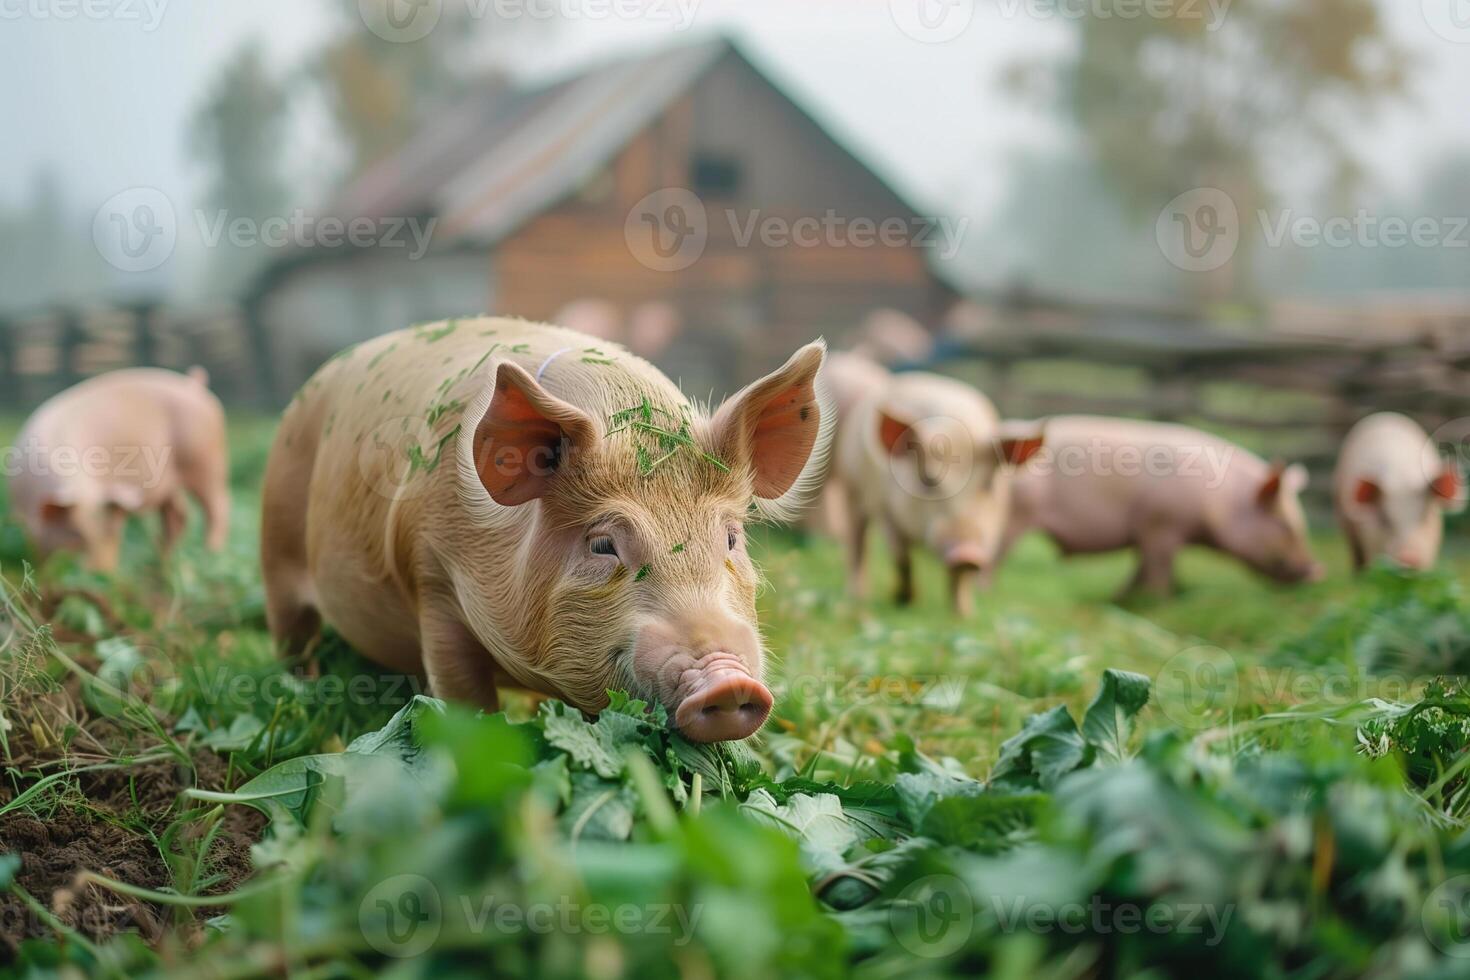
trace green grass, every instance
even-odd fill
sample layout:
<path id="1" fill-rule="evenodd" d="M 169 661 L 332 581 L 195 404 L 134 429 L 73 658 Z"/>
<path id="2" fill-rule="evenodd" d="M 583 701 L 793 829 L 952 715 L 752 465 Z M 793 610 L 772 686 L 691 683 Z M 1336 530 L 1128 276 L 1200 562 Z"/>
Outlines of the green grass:
<path id="1" fill-rule="evenodd" d="M 349 929 L 373 884 L 392 874 L 489 875 L 458 887 L 536 895 L 541 874 L 585 895 L 692 888 L 712 911 L 696 953 L 673 955 L 687 976 L 730 973 L 726 952 L 752 943 L 778 971 L 803 976 L 824 958 L 793 952 L 788 963 L 760 929 L 846 952 L 824 966 L 859 965 L 875 976 L 954 968 L 962 961 L 909 959 L 872 911 L 926 867 L 967 880 L 997 872 L 976 862 L 1027 838 L 1054 859 L 1092 868 L 1093 844 L 1041 812 L 1054 786 L 1012 749 L 1003 816 L 968 805 L 1027 719 L 1059 706 L 1090 731 L 1095 696 L 1127 671 L 1153 682 L 1150 703 L 1116 732 L 1110 757 L 1093 741 L 1076 741 L 1078 767 L 1139 756 L 1195 793 L 1220 771 L 1195 768 L 1205 750 L 1247 768 L 1261 754 L 1290 750 L 1305 794 L 1312 779 L 1387 796 L 1375 809 L 1426 807 L 1434 819 L 1402 818 L 1399 859 L 1450 846 L 1422 826 L 1460 826 L 1459 729 L 1404 729 L 1397 714 L 1370 730 L 1386 747 L 1413 740 L 1415 793 L 1404 793 L 1391 761 L 1363 763 L 1353 732 L 1371 696 L 1413 700 L 1427 678 L 1369 675 L 1354 644 L 1384 618 L 1333 535 L 1315 541 L 1331 573 L 1319 584 L 1289 589 L 1263 582 L 1221 555 L 1190 551 L 1180 561 L 1181 595 L 1122 606 L 1110 600 L 1132 571 L 1128 554 L 1062 561 L 1045 541 L 1024 541 L 966 621 L 948 613 L 940 566 L 921 556 L 913 607 L 891 604 L 892 573 L 879 546 L 871 557 L 874 601 L 849 599 L 836 544 L 771 528 L 751 535 L 766 580 L 759 601 L 777 705 L 762 737 L 734 755 L 701 756 L 630 709 L 626 719 L 592 726 L 513 696 L 507 714 L 518 729 L 453 713 L 393 737 L 418 767 L 422 745 L 445 764 L 430 792 L 377 769 L 363 779 L 345 745 L 390 723 L 416 692 L 412 680 L 381 672 L 329 635 L 320 647 L 321 677 L 294 675 L 276 659 L 265 627 L 257 558 L 258 491 L 274 420 L 239 416 L 232 421 L 233 530 L 225 554 L 203 553 L 197 516 L 175 561 L 157 559 L 150 522 L 130 527 L 121 576 L 99 578 L 62 557 L 28 579 L 25 545 L 13 523 L 0 524 L 0 563 L 12 604 L 0 623 L 0 733 L 6 768 L 0 791 L 0 894 L 8 884 L 6 820 L 79 811 L 134 835 L 159 854 L 172 885 L 135 896 L 164 909 L 240 886 L 225 873 L 220 801 L 242 786 L 271 786 L 301 827 L 278 812 L 275 831 L 232 830 L 258 847 L 254 869 L 281 877 L 268 897 L 234 903 L 234 939 L 214 935 L 203 913 L 179 913 L 160 948 L 182 974 L 197 953 L 223 975 L 270 974 L 273 951 L 289 950 L 306 975 L 365 975 L 383 964 Z M 667 967 L 667 948 L 520 935 L 491 958 L 506 974 L 633 975 L 644 954 Z M 1045 962 L 1057 976 L 1110 974 L 1110 967 L 1032 938 L 970 948 L 968 963 L 1023 975 Z M 111 960 L 60 920 L 21 959 L 39 977 L 56 947 L 87 962 L 161 964 L 133 947 Z M 148 774 L 164 758 L 185 794 L 148 803 L 134 783 L 102 800 L 82 764 Z M 888 841 L 839 847 L 822 836 L 861 808 L 863 798 L 906 829 Z M 1455 644 L 1462 639 L 1457 582 L 1470 574 L 1470 556 L 1453 537 L 1444 560 L 1450 583 L 1432 611 Z M 1318 975 L 1350 975 L 1362 950 L 1313 934 Z M 1265 804 L 1243 826 L 1266 835 L 1298 817 Z M 1234 807 L 1251 774 L 1189 807 Z M 632 837 L 625 851 L 578 844 L 579 836 Z M 755 816 L 797 836 L 801 852 L 749 822 Z M 1286 890 L 1301 904 L 1300 890 L 1326 889 L 1319 869 Z M 826 793 L 842 803 L 824 818 L 801 809 Z M 902 796 L 927 780 L 943 807 Z M 279 917 L 283 901 L 306 917 L 299 929 Z M 465 935 L 449 953 L 478 948 L 484 936 Z M 356 951 L 342 960 L 327 952 L 334 938 Z M 1411 617 L 1394 627 L 1414 631 L 1431 620 Z"/>

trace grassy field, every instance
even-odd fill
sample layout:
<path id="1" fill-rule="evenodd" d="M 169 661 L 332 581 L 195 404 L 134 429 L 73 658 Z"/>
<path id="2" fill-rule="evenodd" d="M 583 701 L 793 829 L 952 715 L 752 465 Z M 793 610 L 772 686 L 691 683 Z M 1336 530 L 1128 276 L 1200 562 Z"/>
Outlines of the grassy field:
<path id="1" fill-rule="evenodd" d="M 769 528 L 752 536 L 767 579 L 760 601 L 778 703 L 764 734 L 750 745 L 703 750 L 681 741 L 633 703 L 590 723 L 556 705 L 513 697 L 502 720 L 416 702 L 417 680 L 383 674 L 328 636 L 315 679 L 283 670 L 265 632 L 256 551 L 258 489 L 272 422 L 237 418 L 232 433 L 235 497 L 231 543 L 225 555 L 204 554 L 197 529 L 172 563 L 153 556 L 150 524 L 130 528 L 122 575 L 102 579 L 61 560 L 33 574 L 14 524 L 0 525 L 0 572 L 8 583 L 0 636 L 0 961 L 17 975 L 174 973 L 190 976 L 476 975 L 477 962 L 510 976 L 921 975 L 1109 976 L 1188 969 L 1278 976 L 1455 975 L 1465 922 L 1464 751 L 1470 700 L 1456 686 L 1424 688 L 1434 674 L 1461 674 L 1470 656 L 1470 615 L 1458 592 L 1470 559 L 1452 540 L 1441 575 L 1415 581 L 1386 572 L 1353 580 L 1341 542 L 1323 533 L 1316 544 L 1332 573 L 1306 588 L 1273 587 L 1212 553 L 1186 555 L 1181 596 L 1121 607 L 1110 600 L 1132 569 L 1127 555 L 1062 562 L 1040 539 L 1021 546 L 968 622 L 948 615 L 938 566 L 922 560 L 913 608 L 849 600 L 835 544 Z M 1099 898 L 1142 915 L 1197 906 L 1216 916 L 1215 943 L 1181 927 L 1128 930 L 1112 919 L 1074 931 L 1044 917 Z M 589 911 L 633 909 L 629 922 L 595 929 Z M 471 914 L 487 894 L 521 919 Z M 1044 913 L 1018 928 L 999 899 L 1016 895 L 1016 911 Z M 562 909 L 556 928 L 539 928 L 530 913 Z M 431 922 L 427 944 L 394 925 Z M 886 595 L 889 571 L 878 552 L 876 594 Z"/>

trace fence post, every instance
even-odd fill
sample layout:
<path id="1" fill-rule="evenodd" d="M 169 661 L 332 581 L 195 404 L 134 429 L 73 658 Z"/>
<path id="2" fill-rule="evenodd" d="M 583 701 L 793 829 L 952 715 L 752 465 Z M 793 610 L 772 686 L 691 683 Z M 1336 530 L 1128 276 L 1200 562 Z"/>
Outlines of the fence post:
<path id="1" fill-rule="evenodd" d="M 153 322 L 157 304 L 148 302 L 143 302 L 130 307 L 129 311 L 134 318 L 134 365 L 139 366 L 155 366 L 157 357 L 155 339 L 153 333 Z"/>
<path id="2" fill-rule="evenodd" d="M 79 364 L 79 349 L 87 337 L 79 315 L 74 309 L 62 309 L 59 313 L 58 345 L 59 367 L 58 373 L 62 388 L 70 387 L 84 379 Z"/>

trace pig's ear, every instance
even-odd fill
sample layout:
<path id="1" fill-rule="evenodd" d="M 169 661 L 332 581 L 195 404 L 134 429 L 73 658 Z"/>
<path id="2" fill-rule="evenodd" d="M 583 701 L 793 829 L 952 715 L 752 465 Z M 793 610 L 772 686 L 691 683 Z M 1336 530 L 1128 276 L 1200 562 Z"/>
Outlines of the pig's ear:
<path id="1" fill-rule="evenodd" d="M 1456 466 L 1451 463 L 1446 463 L 1440 473 L 1430 482 L 1429 489 L 1434 498 L 1442 504 L 1445 510 L 1451 513 L 1459 513 L 1466 508 L 1466 485 Z"/>
<path id="2" fill-rule="evenodd" d="M 596 439 L 596 428 L 590 417 L 580 409 L 548 393 L 526 370 L 511 362 L 501 362 L 496 370 L 493 392 L 482 417 L 477 421 L 472 442 L 472 460 L 482 486 L 496 503 L 512 507 L 540 498 L 546 493 L 558 471 L 575 455 L 590 450 Z"/>
<path id="3" fill-rule="evenodd" d="M 1377 504 L 1382 499 L 1382 489 L 1378 483 L 1368 478 L 1360 478 L 1353 487 L 1353 502 L 1358 505 L 1366 507 Z"/>
<path id="4" fill-rule="evenodd" d="M 1002 463 L 1015 467 L 1020 467 L 1042 450 L 1045 441 L 1044 424 L 1029 426 L 1023 429 L 1009 425 L 1004 425 L 1002 435 L 995 441 L 996 455 Z"/>
<path id="5" fill-rule="evenodd" d="M 1286 465 L 1280 462 L 1275 462 L 1259 488 L 1256 496 L 1257 502 L 1262 508 L 1269 509 L 1276 506 L 1283 496 L 1293 496 L 1305 488 L 1308 482 L 1308 473 L 1301 464 Z"/>
<path id="6" fill-rule="evenodd" d="M 880 407 L 877 419 L 878 436 L 880 444 L 890 455 L 898 454 L 908 446 L 908 441 L 904 439 L 905 434 L 909 432 L 911 428 L 910 424 L 899 419 Z"/>
<path id="7" fill-rule="evenodd" d="M 818 341 L 802 347 L 782 367 L 731 396 L 716 413 L 711 428 L 719 456 L 728 463 L 748 465 L 753 477 L 753 496 L 767 502 L 802 497 L 823 469 L 834 414 L 822 388 L 819 373 L 825 357 L 825 343 Z"/>
<path id="8" fill-rule="evenodd" d="M 48 499 L 41 503 L 39 511 L 41 522 L 50 525 L 63 525 L 70 521 L 73 509 L 73 504 L 53 499 Z"/>

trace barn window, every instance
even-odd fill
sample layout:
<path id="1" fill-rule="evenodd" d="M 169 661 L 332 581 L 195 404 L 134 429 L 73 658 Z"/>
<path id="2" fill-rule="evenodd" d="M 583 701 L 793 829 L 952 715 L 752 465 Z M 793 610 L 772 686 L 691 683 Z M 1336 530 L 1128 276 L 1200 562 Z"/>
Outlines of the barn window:
<path id="1" fill-rule="evenodd" d="M 723 197 L 733 197 L 739 190 L 741 179 L 741 166 L 733 157 L 700 154 L 695 156 L 692 165 L 692 174 L 695 194 Z"/>

